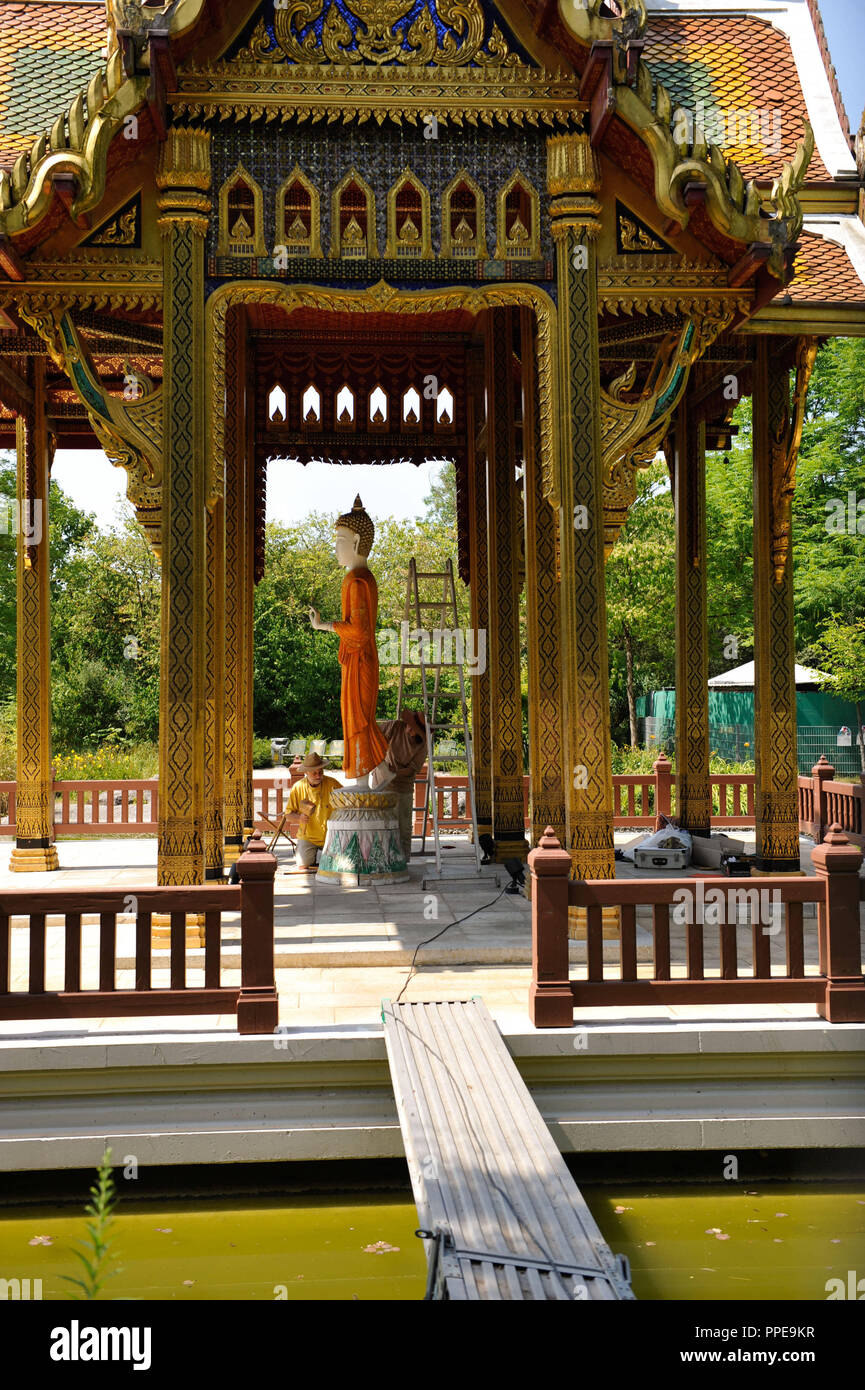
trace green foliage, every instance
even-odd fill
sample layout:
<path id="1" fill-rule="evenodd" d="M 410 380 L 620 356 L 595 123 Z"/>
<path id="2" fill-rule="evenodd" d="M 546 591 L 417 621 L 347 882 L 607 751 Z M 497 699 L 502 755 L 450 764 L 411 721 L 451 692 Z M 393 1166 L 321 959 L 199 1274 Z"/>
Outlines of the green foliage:
<path id="1" fill-rule="evenodd" d="M 252 762 L 253 768 L 259 769 L 273 767 L 270 739 L 255 737 L 252 743 Z"/>
<path id="2" fill-rule="evenodd" d="M 158 777 L 158 747 L 157 743 L 120 744 L 109 741 L 96 748 L 88 751 L 56 754 L 52 758 L 56 780 L 140 780 Z"/>
<path id="3" fill-rule="evenodd" d="M 865 435 L 865 339 L 831 339 L 819 352 L 811 384 L 797 471 L 797 487 L 793 505 L 794 615 L 797 651 L 813 650 L 831 622 L 854 625 L 865 610 L 865 508 Z M 652 690 L 675 686 L 675 575 L 673 507 L 663 462 L 638 475 L 638 496 L 606 567 L 610 648 L 610 688 L 613 737 L 621 743 L 628 737 L 628 650 L 631 654 L 631 693 L 633 698 Z M 710 677 L 753 656 L 752 406 L 747 398 L 739 404 L 732 420 L 739 432 L 734 446 L 726 455 L 706 455 L 707 582 Z M 841 512 L 858 518 L 858 526 L 830 524 Z"/>
<path id="4" fill-rule="evenodd" d="M 621 738 L 630 733 L 631 741 L 636 742 L 635 697 L 651 688 L 664 688 L 670 679 L 671 640 L 675 619 L 675 541 L 673 507 L 666 465 L 660 461 L 638 475 L 638 494 L 606 566 L 606 583 L 610 661 L 610 690 L 614 737 Z"/>
<path id="5" fill-rule="evenodd" d="M 95 518 L 75 507 L 56 483 L 51 482 L 49 494 L 50 581 L 52 604 L 56 604 L 70 581 L 73 565 L 94 532 Z M 17 539 L 11 528 L 7 531 L 0 531 L 0 702 L 16 698 L 16 561 Z M 7 505 L 15 501 L 17 494 L 15 452 L 3 450 L 0 454 L 0 504 L 5 519 Z"/>
<path id="6" fill-rule="evenodd" d="M 825 624 L 811 650 L 816 664 L 823 669 L 823 677 L 819 682 L 821 688 L 853 703 L 857 713 L 857 735 L 862 728 L 865 714 L 865 616 L 844 624 L 833 617 Z M 865 745 L 859 743 L 861 769 L 865 772 Z"/>
<path id="7" fill-rule="evenodd" d="M 52 703 L 58 747 L 93 747 L 110 732 L 131 742 L 156 739 L 158 731 L 160 632 L 160 573 L 158 563 L 140 526 L 128 519 L 122 530 L 91 534 L 84 549 L 71 560 L 56 598 L 52 597 L 52 643 L 55 695 Z"/>
<path id="8" fill-rule="evenodd" d="M 15 780 L 17 773 L 16 708 L 15 703 L 10 700 L 0 706 L 0 780 Z"/>
<path id="9" fill-rule="evenodd" d="M 81 1279 L 64 1275 L 63 1279 L 82 1291 L 69 1294 L 70 1299 L 84 1301 L 98 1298 L 108 1279 L 116 1276 L 121 1270 L 108 1268 L 115 1258 L 110 1252 L 112 1242 L 108 1237 L 117 1200 L 109 1147 L 105 1152 L 97 1173 L 96 1183 L 90 1188 L 90 1200 L 85 1207 L 87 1239 L 77 1242 L 83 1249 L 71 1251 L 83 1266 L 85 1277 Z"/>

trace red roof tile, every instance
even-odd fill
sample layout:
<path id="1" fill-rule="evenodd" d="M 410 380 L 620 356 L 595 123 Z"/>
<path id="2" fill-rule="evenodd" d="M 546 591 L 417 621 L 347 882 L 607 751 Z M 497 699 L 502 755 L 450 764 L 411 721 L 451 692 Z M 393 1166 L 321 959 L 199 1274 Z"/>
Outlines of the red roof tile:
<path id="1" fill-rule="evenodd" d="M 843 246 L 803 230 L 800 236 L 800 249 L 794 261 L 794 278 L 787 291 L 794 303 L 865 304 L 865 289 Z"/>
<path id="2" fill-rule="evenodd" d="M 745 177 L 774 177 L 791 158 L 803 133 L 807 111 L 789 39 L 769 22 L 755 17 L 724 14 L 651 14 L 646 31 L 644 57 L 677 103 L 701 116 L 707 138 L 724 147 L 726 155 L 736 161 Z M 816 149 L 807 174 L 810 180 L 829 179 L 828 172 Z"/>
<path id="3" fill-rule="evenodd" d="M 30 148 L 35 137 L 47 130 L 87 84 L 91 76 L 104 64 L 107 29 L 105 3 L 58 3 L 53 0 L 0 0 L 0 167 L 10 167 L 20 153 Z"/>

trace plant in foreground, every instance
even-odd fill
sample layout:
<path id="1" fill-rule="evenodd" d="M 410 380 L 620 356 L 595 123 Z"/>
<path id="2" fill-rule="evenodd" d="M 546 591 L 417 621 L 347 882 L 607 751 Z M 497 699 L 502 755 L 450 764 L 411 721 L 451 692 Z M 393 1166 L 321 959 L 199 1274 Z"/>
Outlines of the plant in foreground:
<path id="1" fill-rule="evenodd" d="M 96 1182 L 90 1189 L 90 1199 L 85 1208 L 85 1214 L 89 1219 L 86 1223 L 88 1239 L 77 1242 L 84 1248 L 72 1252 L 84 1267 L 85 1277 L 81 1279 L 70 1276 L 60 1276 L 66 1281 L 76 1286 L 81 1292 L 70 1292 L 68 1296 L 74 1300 L 97 1299 L 107 1280 L 121 1272 L 120 1268 L 108 1269 L 109 1265 L 116 1257 L 109 1253 L 112 1242 L 107 1238 L 112 1221 L 112 1213 L 117 1203 L 117 1199 L 111 1162 L 111 1149 L 107 1148 L 98 1169 Z"/>

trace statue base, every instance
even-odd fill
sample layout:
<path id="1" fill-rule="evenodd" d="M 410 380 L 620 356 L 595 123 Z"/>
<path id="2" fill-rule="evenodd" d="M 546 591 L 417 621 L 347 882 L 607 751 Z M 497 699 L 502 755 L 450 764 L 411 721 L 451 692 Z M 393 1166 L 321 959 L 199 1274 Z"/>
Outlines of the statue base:
<path id="1" fill-rule="evenodd" d="M 343 790 L 331 793 L 331 810 L 327 825 L 327 833 L 317 872 L 317 879 L 355 886 L 370 883 L 396 883 L 408 880 L 409 876 L 399 837 L 396 797 L 392 794 L 365 791 Z"/>

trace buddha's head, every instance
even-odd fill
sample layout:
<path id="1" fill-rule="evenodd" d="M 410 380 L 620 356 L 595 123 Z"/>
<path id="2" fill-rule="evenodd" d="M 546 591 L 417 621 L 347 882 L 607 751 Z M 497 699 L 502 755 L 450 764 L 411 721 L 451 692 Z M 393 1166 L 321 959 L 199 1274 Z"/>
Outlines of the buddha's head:
<path id="1" fill-rule="evenodd" d="M 372 548 L 374 537 L 374 524 L 364 508 L 358 494 L 350 512 L 339 517 L 335 525 L 336 538 L 335 543 L 336 557 L 339 564 L 347 568 L 356 566 L 359 558 L 364 559 L 368 556 Z"/>

